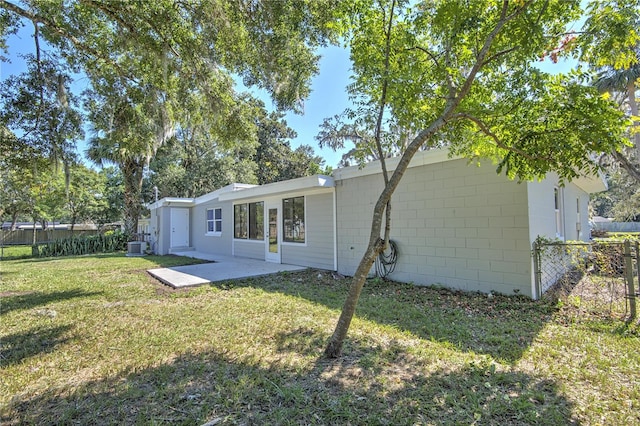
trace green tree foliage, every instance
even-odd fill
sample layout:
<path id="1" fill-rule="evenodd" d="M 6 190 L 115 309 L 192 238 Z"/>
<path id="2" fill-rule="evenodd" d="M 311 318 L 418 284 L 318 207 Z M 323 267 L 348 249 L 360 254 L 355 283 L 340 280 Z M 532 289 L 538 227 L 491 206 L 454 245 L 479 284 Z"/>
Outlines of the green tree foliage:
<path id="1" fill-rule="evenodd" d="M 171 136 L 172 130 L 166 123 L 164 106 L 157 102 L 157 95 L 151 87 L 141 91 L 136 88 L 111 86 L 110 88 L 102 87 L 97 91 L 87 93 L 88 100 L 86 106 L 92 126 L 93 137 L 89 141 L 87 156 L 98 165 L 116 165 L 122 172 L 124 179 L 124 210 L 125 230 L 130 234 L 136 233 L 138 219 L 142 211 L 142 184 L 145 169 L 161 144 Z"/>
<path id="2" fill-rule="evenodd" d="M 62 1 L 37 0 L 29 2 L 25 7 L 11 1 L 1 0 L 0 5 L 5 15 L 10 14 L 9 23 L 17 16 L 38 25 L 49 44 L 59 49 L 72 65 L 82 69 L 93 78 L 102 78 L 111 81 L 122 77 L 135 84 L 151 85 L 169 94 L 171 87 L 177 85 L 177 74 L 207 92 L 207 88 L 215 86 L 220 77 L 232 72 L 239 74 L 247 85 L 257 85 L 273 94 L 279 108 L 292 108 L 309 94 L 308 80 L 317 71 L 316 64 L 317 59 L 311 48 L 322 44 L 334 33 L 333 22 L 337 1 L 325 0 L 240 1 L 208 0 L 193 2 L 178 2 L 170 0 L 160 0 L 152 2 Z M 15 26 L 7 26 L 3 32 L 11 31 Z"/>
<path id="3" fill-rule="evenodd" d="M 640 0 L 602 0 L 591 2 L 586 10 L 587 18 L 579 34 L 568 34 L 561 52 L 571 54 L 595 72 L 594 84 L 600 92 L 608 94 L 619 106 L 626 116 L 631 118 L 627 130 L 628 146 L 616 151 L 605 153 L 601 159 L 609 178 L 610 190 L 604 194 L 598 194 L 593 198 L 594 206 L 600 214 L 620 220 L 638 220 L 640 216 L 638 202 L 640 182 L 640 115 L 637 98 L 640 85 Z"/>
<path id="4" fill-rule="evenodd" d="M 15 225 L 18 220 L 25 217 L 31 210 L 30 203 L 29 180 L 31 173 L 24 173 L 16 167 L 4 161 L 0 160 L 0 220 L 7 220 L 11 222 L 12 229 L 15 229 Z"/>
<path id="5" fill-rule="evenodd" d="M 81 115 L 77 108 L 77 99 L 70 91 L 71 79 L 54 60 L 43 60 L 30 56 L 27 61 L 28 65 L 27 71 L 19 75 L 10 76 L 0 84 L 0 124 L 5 130 L 0 138 L 0 149 L 6 154 L 5 161 L 28 168 L 34 158 L 48 158 L 55 162 L 59 160 L 68 161 L 74 156 L 75 142 L 83 137 Z"/>
<path id="6" fill-rule="evenodd" d="M 600 91 L 610 93 L 627 115 L 632 118 L 628 131 L 628 137 L 631 142 L 629 149 L 612 153 L 615 160 L 635 180 L 640 184 L 640 120 L 637 99 L 637 94 L 640 84 L 640 0 L 599 0 L 591 3 L 587 9 L 588 17 L 582 30 L 574 42 L 575 48 L 568 50 L 598 73 L 594 83 Z"/>
<path id="7" fill-rule="evenodd" d="M 161 147 L 150 165 L 150 186 L 156 186 L 161 196 L 195 197 L 214 190 L 232 182 L 255 183 L 256 165 L 249 159 L 255 151 L 257 143 L 255 126 L 253 116 L 258 112 L 252 99 L 246 95 L 238 96 L 221 96 L 218 101 L 217 112 L 214 116 L 207 111 L 207 98 L 201 93 L 185 85 L 181 88 L 183 107 L 178 113 L 176 130 L 168 143 Z M 222 92 L 231 93 L 231 79 L 224 81 L 226 89 Z"/>
<path id="8" fill-rule="evenodd" d="M 107 201 L 103 194 L 107 187 L 107 182 L 104 174 L 101 174 L 81 164 L 76 163 L 71 166 L 70 171 L 70 180 L 69 185 L 66 191 L 66 217 L 71 226 L 72 230 L 76 224 L 86 222 L 98 222 L 101 216 L 103 211 L 109 208 Z"/>
<path id="9" fill-rule="evenodd" d="M 175 129 L 203 127 L 209 130 L 214 129 L 219 143 L 238 143 L 241 134 L 255 133 L 255 126 L 241 126 L 242 120 L 252 108 L 233 89 L 232 75 L 240 76 L 246 86 L 256 86 L 270 93 L 278 109 L 298 109 L 309 92 L 309 80 L 317 71 L 317 57 L 313 50 L 335 34 L 333 22 L 337 0 L 226 1 L 216 0 L 185 2 L 162 0 L 149 2 L 65 1 L 35 0 L 25 4 L 0 0 L 1 15 L 8 26 L 2 29 L 1 40 L 20 23 L 18 18 L 33 24 L 34 28 L 67 62 L 72 69 L 85 72 L 91 82 L 93 107 L 89 109 L 95 134 L 92 139 L 91 156 L 97 160 L 111 162 L 121 168 L 125 183 L 125 221 L 127 229 L 133 230 L 140 210 L 142 173 L 158 147 L 171 138 Z"/>
<path id="10" fill-rule="evenodd" d="M 313 148 L 307 145 L 301 145 L 293 151 L 288 140 L 296 137 L 295 131 L 288 127 L 286 122 L 283 118 L 283 114 L 276 112 L 266 113 L 262 104 L 256 119 L 256 123 L 258 130 L 258 146 L 254 157 L 257 168 L 257 180 L 259 184 L 264 184 L 311 175 L 323 172 L 324 159 L 315 155 Z"/>
<path id="11" fill-rule="evenodd" d="M 256 147 L 239 145 L 235 148 L 224 150 L 208 144 L 206 139 L 184 139 L 180 137 L 176 137 L 160 149 L 150 165 L 149 187 L 157 187 L 160 197 L 185 197 L 190 198 L 202 195 L 234 182 L 258 183 L 255 175 L 257 166 L 250 158 Z M 147 196 L 148 201 L 152 200 Z"/>
<path id="12" fill-rule="evenodd" d="M 338 355 L 350 324 L 363 284 L 375 258 L 386 246 L 381 234 L 384 211 L 416 151 L 446 142 L 452 153 L 472 159 L 486 158 L 495 162 L 498 172 L 514 179 L 526 180 L 540 178 L 553 170 L 565 181 L 598 169 L 590 153 L 619 150 L 623 144 L 624 116 L 614 104 L 600 95 L 590 84 L 589 75 L 576 71 L 567 75 L 551 76 L 531 66 L 550 45 L 557 45 L 564 36 L 565 26 L 581 14 L 579 1 L 552 0 L 548 1 L 460 1 L 454 0 L 423 2 L 410 6 L 405 2 L 392 0 L 384 2 L 360 2 L 351 8 L 345 37 L 351 49 L 354 75 L 350 91 L 359 108 L 354 111 L 377 117 L 371 120 L 380 129 L 396 125 L 412 136 L 405 146 L 398 164 L 388 178 L 374 208 L 368 247 L 355 273 L 345 305 L 325 352 L 329 357 Z M 376 151 L 382 154 L 380 132 L 376 129 Z"/>
<path id="13" fill-rule="evenodd" d="M 591 201 L 591 207 L 594 215 L 610 218 L 620 222 L 633 221 L 640 221 L 640 187 L 635 179 L 631 178 L 629 174 L 622 169 L 608 166 L 608 191 L 592 194 Z"/>
<path id="14" fill-rule="evenodd" d="M 100 226 L 106 224 L 121 221 L 123 217 L 124 205 L 124 186 L 122 172 L 118 169 L 114 167 L 103 167 L 99 172 L 100 180 L 105 182 L 105 186 L 99 196 L 106 201 L 107 208 L 96 211 L 96 217 L 92 220 Z"/>
<path id="15" fill-rule="evenodd" d="M 220 134 L 216 127 L 208 127 L 206 121 L 191 113 L 187 122 L 191 127 L 184 126 L 177 129 L 175 135 L 168 143 L 161 147 L 150 165 L 149 187 L 158 187 L 160 196 L 196 197 L 220 188 L 234 182 L 254 184 L 263 184 L 305 176 L 323 172 L 324 160 L 315 154 L 310 146 L 303 145 L 292 151 L 288 140 L 295 137 L 295 133 L 283 119 L 283 114 L 279 112 L 267 112 L 262 102 L 248 98 L 244 101 L 251 103 L 250 113 L 245 117 L 235 114 L 227 120 L 232 125 L 237 125 L 239 129 L 228 135 Z M 257 129 L 257 133 L 251 133 L 247 129 Z M 233 133 L 238 140 L 233 140 Z"/>

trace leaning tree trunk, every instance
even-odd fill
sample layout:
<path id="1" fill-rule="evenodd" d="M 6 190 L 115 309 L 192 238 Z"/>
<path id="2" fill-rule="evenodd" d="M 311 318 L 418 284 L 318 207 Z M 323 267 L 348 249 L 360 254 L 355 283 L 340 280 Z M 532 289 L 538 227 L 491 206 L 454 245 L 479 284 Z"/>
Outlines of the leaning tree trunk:
<path id="1" fill-rule="evenodd" d="M 384 248 L 384 241 L 380 237 L 380 233 L 383 213 L 399 183 L 418 149 L 440 131 L 453 116 L 460 103 L 468 94 L 478 72 L 484 65 L 493 41 L 503 28 L 505 24 L 523 11 L 527 6 L 523 6 L 515 13 L 507 16 L 508 2 L 504 1 L 500 14 L 500 19 L 485 41 L 476 58 L 475 63 L 464 82 L 457 90 L 454 86 L 450 85 L 450 96 L 441 114 L 430 126 L 419 133 L 407 147 L 390 179 L 384 188 L 374 207 L 369 243 L 367 249 L 360 262 L 352 281 L 348 296 L 335 329 L 325 349 L 325 356 L 333 358 L 339 356 L 342 346 L 355 311 L 360 294 L 367 276 L 376 257 Z"/>
<path id="2" fill-rule="evenodd" d="M 411 160 L 420 147 L 445 125 L 447 119 L 458 104 L 453 101 L 445 110 L 441 117 L 434 122 L 429 128 L 419 133 L 403 154 L 394 172 L 379 197 L 374 207 L 369 243 L 365 252 L 352 279 L 350 289 L 334 332 L 330 339 L 324 352 L 327 357 L 334 358 L 339 356 L 354 314 L 359 297 L 369 272 L 377 256 L 384 250 L 385 242 L 380 236 L 383 214 L 393 194 L 409 165 Z"/>

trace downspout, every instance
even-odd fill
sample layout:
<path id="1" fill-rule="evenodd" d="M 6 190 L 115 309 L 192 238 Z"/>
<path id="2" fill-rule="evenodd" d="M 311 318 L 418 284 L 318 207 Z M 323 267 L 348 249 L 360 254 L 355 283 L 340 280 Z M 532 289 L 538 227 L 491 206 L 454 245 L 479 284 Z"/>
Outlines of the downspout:
<path id="1" fill-rule="evenodd" d="M 337 220 L 337 185 L 334 180 L 333 195 L 333 251 L 334 271 L 338 272 L 338 260 L 337 251 L 338 247 L 337 238 L 337 225 L 338 227 Z"/>
<path id="2" fill-rule="evenodd" d="M 568 238 L 567 237 L 566 227 L 567 217 L 567 212 L 565 200 L 565 187 L 560 187 L 561 195 L 561 201 L 562 223 L 562 230 L 565 243 L 566 242 Z"/>

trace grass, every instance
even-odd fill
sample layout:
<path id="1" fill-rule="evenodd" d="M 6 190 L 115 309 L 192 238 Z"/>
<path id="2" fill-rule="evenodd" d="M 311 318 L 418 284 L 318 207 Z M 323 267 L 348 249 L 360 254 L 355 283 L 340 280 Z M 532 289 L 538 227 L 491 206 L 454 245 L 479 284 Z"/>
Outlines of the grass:
<path id="1" fill-rule="evenodd" d="M 20 259 L 1 262 L 3 281 L 0 290 L 0 423 L 7 424 L 294 424 L 408 424 L 640 424 L 640 341 L 637 327 L 597 320 L 574 323 L 556 307 L 522 298 L 471 294 L 372 280 L 366 285 L 341 358 L 327 361 L 321 351 L 332 331 L 348 286 L 348 279 L 334 279 L 329 272 L 310 270 L 180 290 L 170 290 L 147 275 L 145 269 L 186 263 L 190 260 L 177 257 L 127 258 L 119 254 L 49 259 Z"/>
<path id="2" fill-rule="evenodd" d="M 1 249 L 1 255 L 0 260 L 11 260 L 28 258 L 32 257 L 32 247 L 25 245 L 20 245 L 16 246 L 3 246 Z"/>

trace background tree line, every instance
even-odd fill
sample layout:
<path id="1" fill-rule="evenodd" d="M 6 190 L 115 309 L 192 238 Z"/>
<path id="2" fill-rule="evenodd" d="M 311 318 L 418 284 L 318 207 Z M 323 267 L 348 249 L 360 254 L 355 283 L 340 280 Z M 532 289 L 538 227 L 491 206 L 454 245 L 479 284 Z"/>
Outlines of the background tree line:
<path id="1" fill-rule="evenodd" d="M 310 78 L 317 72 L 316 48 L 337 36 L 332 25 L 335 1 L 230 2 L 218 0 L 183 2 L 37 1 L 1 1 L 0 6 L 0 48 L 7 53 L 7 37 L 26 25 L 33 30 L 33 54 L 26 55 L 27 72 L 7 78 L 0 89 L 0 141 L 3 188 L 0 213 L 7 217 L 41 221 L 54 217 L 101 220 L 96 213 L 79 215 L 71 198 L 76 180 L 91 174 L 76 151 L 79 140 L 87 142 L 86 157 L 99 166 L 113 166 L 121 185 L 120 204 L 109 206 L 122 214 L 127 231 L 135 232 L 144 201 L 152 201 L 154 186 L 162 196 L 197 196 L 235 181 L 263 183 L 321 172 L 325 164 L 308 145 L 292 150 L 288 140 L 295 135 L 283 119 L 282 111 L 299 109 L 309 93 Z M 262 102 L 235 89 L 235 80 L 240 80 L 248 87 L 256 87 L 270 93 L 277 111 L 269 113 Z M 23 198 L 27 188 L 37 188 L 48 197 L 58 199 L 61 207 L 43 206 L 45 195 Z M 80 74 L 89 82 L 88 89 L 76 94 L 71 83 Z M 105 188 L 91 190 L 95 194 L 106 194 Z M 58 188 L 61 178 L 64 190 Z"/>

